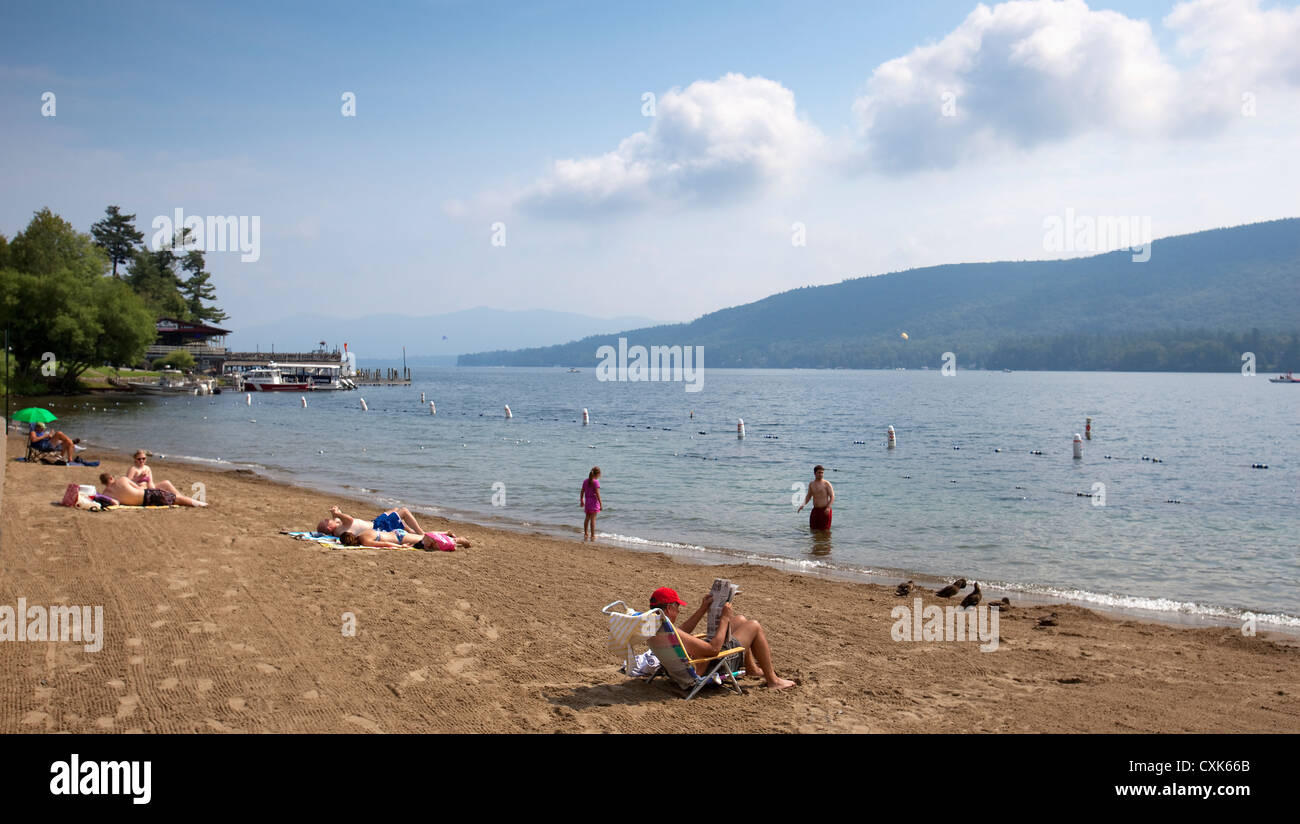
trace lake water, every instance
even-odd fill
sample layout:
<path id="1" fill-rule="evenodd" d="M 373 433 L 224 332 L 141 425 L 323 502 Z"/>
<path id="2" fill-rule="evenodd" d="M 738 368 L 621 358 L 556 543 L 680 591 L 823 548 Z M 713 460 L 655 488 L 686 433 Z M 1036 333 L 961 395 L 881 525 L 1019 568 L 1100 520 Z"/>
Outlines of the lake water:
<path id="1" fill-rule="evenodd" d="M 60 427 L 95 444 L 257 467 L 274 476 L 487 524 L 581 534 L 580 482 L 599 464 L 606 507 L 597 524 L 604 541 L 711 557 L 753 557 L 796 568 L 906 578 L 980 580 L 983 589 L 1055 597 L 1103 607 L 1238 621 L 1250 611 L 1261 629 L 1300 630 L 1300 518 L 1296 496 L 1300 453 L 1300 388 L 1236 374 L 1031 373 L 908 371 L 708 370 L 701 392 L 687 392 L 683 382 L 598 382 L 594 369 L 414 368 L 414 385 L 310 394 L 304 410 L 296 393 L 239 395 L 169 399 L 122 396 L 53 400 Z M 794 512 L 815 463 L 824 464 L 837 494 L 830 537 L 809 533 L 807 514 Z M 1084 429 L 1085 415 L 1094 420 L 1082 460 L 1072 459 L 1072 436 Z M 887 426 L 897 429 L 897 448 L 884 446 Z M 438 405 L 435 417 L 420 402 L 421 391 Z M 745 419 L 747 438 L 736 438 L 737 417 Z M 580 424 L 583 407 L 590 410 L 591 426 Z M 304 513 L 307 528 L 323 513 Z"/>

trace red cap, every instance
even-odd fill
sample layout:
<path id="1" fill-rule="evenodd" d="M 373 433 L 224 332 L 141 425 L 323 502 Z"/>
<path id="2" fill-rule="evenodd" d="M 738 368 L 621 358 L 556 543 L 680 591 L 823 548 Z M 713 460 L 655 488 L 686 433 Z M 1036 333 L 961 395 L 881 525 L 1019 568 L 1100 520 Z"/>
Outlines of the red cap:
<path id="1" fill-rule="evenodd" d="M 654 591 L 649 602 L 653 606 L 657 606 L 671 604 L 677 604 L 682 606 L 686 606 L 685 602 L 681 600 L 675 590 L 667 587 L 660 587 Z"/>

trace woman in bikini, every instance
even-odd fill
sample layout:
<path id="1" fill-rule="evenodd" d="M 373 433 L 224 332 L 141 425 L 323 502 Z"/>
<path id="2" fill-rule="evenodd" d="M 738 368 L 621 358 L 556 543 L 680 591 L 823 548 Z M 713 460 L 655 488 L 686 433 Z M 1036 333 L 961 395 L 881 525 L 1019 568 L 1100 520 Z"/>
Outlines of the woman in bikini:
<path id="1" fill-rule="evenodd" d="M 378 548 L 411 548 L 427 550 L 453 551 L 459 547 L 467 548 L 473 545 L 468 539 L 456 536 L 452 533 L 427 532 L 422 534 L 399 529 L 388 531 L 379 531 L 370 529 L 361 531 L 357 534 L 346 532 L 339 538 L 342 545 Z"/>
<path id="2" fill-rule="evenodd" d="M 147 464 L 148 453 L 141 448 L 135 452 L 133 464 L 127 471 L 126 477 L 140 486 L 147 489 L 154 489 L 155 485 L 152 476 L 151 469 Z"/>

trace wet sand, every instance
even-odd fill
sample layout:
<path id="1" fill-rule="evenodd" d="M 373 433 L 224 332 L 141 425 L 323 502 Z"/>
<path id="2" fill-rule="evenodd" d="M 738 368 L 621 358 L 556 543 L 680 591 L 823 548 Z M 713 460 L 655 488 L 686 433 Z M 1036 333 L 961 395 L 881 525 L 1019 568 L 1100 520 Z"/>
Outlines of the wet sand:
<path id="1" fill-rule="evenodd" d="M 893 606 L 913 604 L 887 587 L 804 576 L 756 565 L 699 566 L 658 554 L 426 519 L 426 529 L 451 529 L 476 543 L 454 553 L 329 549 L 276 534 L 282 529 L 311 529 L 333 503 L 366 518 L 374 514 L 372 503 L 341 500 L 255 476 L 152 458 L 155 478 L 171 480 L 184 493 L 202 482 L 211 508 L 91 513 L 54 506 L 68 482 L 96 483 L 99 471 L 125 472 L 129 457 L 91 448 L 84 454 L 104 461 L 100 468 L 30 466 L 12 461 L 25 449 L 19 436 L 9 436 L 0 507 L 0 603 L 103 605 L 106 628 L 102 651 L 89 652 L 72 642 L 0 642 L 0 732 L 1203 732 L 1300 732 L 1300 650 L 1294 642 L 1245 637 L 1235 628 L 1186 628 L 1110 618 L 1071 605 L 1017 606 L 1001 614 L 998 650 L 981 653 L 978 642 L 897 642 L 891 636 Z M 748 678 L 744 697 L 709 689 L 688 703 L 661 680 L 651 685 L 626 680 L 605 644 L 604 604 L 620 599 L 639 607 L 658 585 L 674 586 L 693 607 L 715 577 L 729 577 L 743 588 L 735 609 L 765 626 L 779 674 L 801 684 L 777 693 Z M 356 635 L 343 635 L 344 613 L 355 615 Z M 925 603 L 950 604 L 925 592 Z M 1056 626 L 1038 625 L 1054 612 Z"/>

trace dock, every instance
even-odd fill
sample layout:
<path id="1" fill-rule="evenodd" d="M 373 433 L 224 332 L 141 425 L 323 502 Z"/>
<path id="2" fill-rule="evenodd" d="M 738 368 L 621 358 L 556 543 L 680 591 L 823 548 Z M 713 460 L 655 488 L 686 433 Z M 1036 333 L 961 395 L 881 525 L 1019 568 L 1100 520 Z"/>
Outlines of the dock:
<path id="1" fill-rule="evenodd" d="M 411 381 L 409 369 L 358 369 L 355 376 L 351 378 L 358 387 L 365 386 L 411 386 Z"/>

